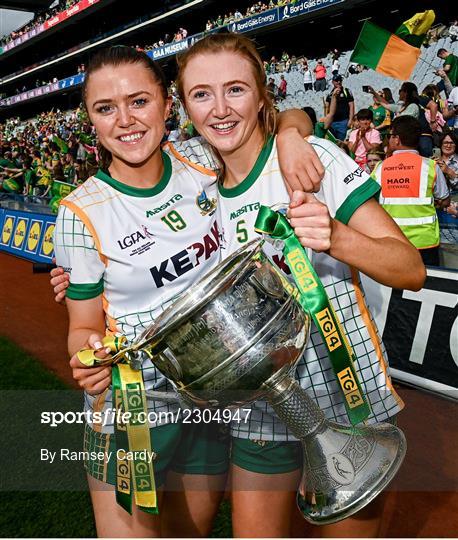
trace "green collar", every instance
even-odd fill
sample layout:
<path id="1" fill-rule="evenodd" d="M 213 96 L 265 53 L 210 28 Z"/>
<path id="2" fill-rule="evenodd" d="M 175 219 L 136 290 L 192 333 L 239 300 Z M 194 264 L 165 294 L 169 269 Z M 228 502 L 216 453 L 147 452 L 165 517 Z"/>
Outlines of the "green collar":
<path id="1" fill-rule="evenodd" d="M 275 138 L 272 134 L 267 140 L 262 149 L 252 169 L 246 178 L 241 183 L 234 187 L 230 188 L 225 188 L 220 182 L 218 185 L 220 195 L 227 198 L 234 198 L 246 192 L 255 182 L 261 173 L 271 153 Z"/>
<path id="2" fill-rule="evenodd" d="M 98 179 L 106 183 L 118 191 L 129 196 L 145 198 L 157 195 L 163 191 L 168 184 L 171 177 L 172 170 L 172 166 L 170 158 L 166 153 L 162 152 L 162 157 L 164 165 L 164 170 L 162 176 L 157 185 L 151 188 L 139 188 L 128 185 L 117 180 L 111 177 L 108 172 L 101 169 L 98 170 L 95 176 Z"/>

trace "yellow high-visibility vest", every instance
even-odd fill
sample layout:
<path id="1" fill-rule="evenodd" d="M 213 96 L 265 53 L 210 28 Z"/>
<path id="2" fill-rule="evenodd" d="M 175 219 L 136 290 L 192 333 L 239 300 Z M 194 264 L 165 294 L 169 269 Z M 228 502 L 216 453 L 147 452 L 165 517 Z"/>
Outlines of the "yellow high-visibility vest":
<path id="1" fill-rule="evenodd" d="M 379 202 L 395 221 L 412 244 L 419 249 L 424 249 L 437 246 L 440 242 L 439 224 L 434 203 L 433 191 L 436 179 L 436 163 L 431 159 L 425 158 L 416 153 L 408 152 L 399 152 L 380 163 L 371 175 L 381 186 Z"/>

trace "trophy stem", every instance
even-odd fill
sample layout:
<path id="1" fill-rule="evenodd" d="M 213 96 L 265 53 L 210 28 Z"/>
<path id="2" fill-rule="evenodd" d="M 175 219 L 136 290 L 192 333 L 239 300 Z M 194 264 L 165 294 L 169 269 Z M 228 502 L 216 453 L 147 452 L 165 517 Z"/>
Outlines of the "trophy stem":
<path id="1" fill-rule="evenodd" d="M 267 381 L 263 386 L 268 388 L 268 392 L 266 398 L 270 403 L 279 417 L 288 427 L 297 439 L 303 439 L 318 431 L 325 421 L 325 415 L 318 406 L 300 386 L 297 382 L 290 377 L 287 377 L 280 381 Z"/>
<path id="2" fill-rule="evenodd" d="M 405 437 L 399 429 L 390 424 L 356 427 L 342 425 L 326 420 L 324 414 L 296 381 L 287 376 L 278 383 L 273 377 L 263 385 L 268 390 L 267 398 L 280 418 L 290 429 L 294 436 L 302 442 L 304 453 L 304 470 L 297 496 L 298 507 L 306 520 L 315 524 L 327 524 L 337 522 L 350 516 L 362 508 L 380 493 L 395 475 L 403 460 L 406 450 Z"/>

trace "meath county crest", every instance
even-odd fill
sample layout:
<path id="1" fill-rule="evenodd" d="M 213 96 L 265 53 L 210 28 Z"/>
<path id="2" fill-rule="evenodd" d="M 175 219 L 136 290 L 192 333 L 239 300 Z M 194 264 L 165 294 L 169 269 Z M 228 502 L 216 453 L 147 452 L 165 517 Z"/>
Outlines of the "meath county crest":
<path id="1" fill-rule="evenodd" d="M 201 211 L 201 215 L 213 215 L 216 209 L 216 199 L 209 199 L 205 191 L 199 193 L 196 199 L 196 203 Z"/>

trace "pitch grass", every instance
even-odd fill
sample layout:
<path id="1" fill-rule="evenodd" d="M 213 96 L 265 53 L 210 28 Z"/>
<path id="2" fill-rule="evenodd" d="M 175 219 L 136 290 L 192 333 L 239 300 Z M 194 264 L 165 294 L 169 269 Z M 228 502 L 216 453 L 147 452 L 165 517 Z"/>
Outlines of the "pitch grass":
<path id="1" fill-rule="evenodd" d="M 87 537 L 95 537 L 96 534 L 89 494 L 85 492 L 6 492 L 0 491 L 0 537 L 64 538 Z M 67 385 L 41 365 L 38 361 L 30 356 L 6 338 L 0 337 L 0 390 L 53 390 L 68 389 Z M 229 506 L 226 502 L 222 504 L 210 537 L 215 538 L 226 538 L 232 536 Z M 3 467 L 8 466 L 3 462 Z"/>

